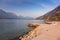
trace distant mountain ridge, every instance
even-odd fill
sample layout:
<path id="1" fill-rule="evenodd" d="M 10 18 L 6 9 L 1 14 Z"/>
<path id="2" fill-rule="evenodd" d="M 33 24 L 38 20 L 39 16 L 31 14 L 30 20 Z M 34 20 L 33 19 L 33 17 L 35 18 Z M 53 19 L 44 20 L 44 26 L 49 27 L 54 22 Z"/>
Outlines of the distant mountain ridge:
<path id="1" fill-rule="evenodd" d="M 0 9 L 0 19 L 5 19 L 5 18 L 9 19 L 18 18 L 16 17 L 18 16 L 13 13 L 3 11 L 5 10 Z"/>
<path id="2" fill-rule="evenodd" d="M 60 20 L 60 5 L 53 10 L 49 12 L 42 16 L 36 18 L 36 19 L 47 20 Z"/>
<path id="3" fill-rule="evenodd" d="M 8 12 L 3 11 L 5 10 L 0 9 L 0 19 L 32 19 L 34 18 L 30 17 L 18 16 L 14 13 Z"/>

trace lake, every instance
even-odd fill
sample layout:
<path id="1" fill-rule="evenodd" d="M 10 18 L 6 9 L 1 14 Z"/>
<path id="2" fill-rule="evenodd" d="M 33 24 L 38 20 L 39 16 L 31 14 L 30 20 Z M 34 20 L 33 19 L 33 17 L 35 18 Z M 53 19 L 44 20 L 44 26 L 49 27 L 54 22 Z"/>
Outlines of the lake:
<path id="1" fill-rule="evenodd" d="M 33 29 L 31 27 L 30 29 L 27 25 L 30 23 L 44 23 L 44 21 L 42 20 L 26 20 L 14 19 L 0 19 L 0 40 L 6 40 L 13 39 L 13 38 L 23 34 L 24 33 L 31 30 Z"/>

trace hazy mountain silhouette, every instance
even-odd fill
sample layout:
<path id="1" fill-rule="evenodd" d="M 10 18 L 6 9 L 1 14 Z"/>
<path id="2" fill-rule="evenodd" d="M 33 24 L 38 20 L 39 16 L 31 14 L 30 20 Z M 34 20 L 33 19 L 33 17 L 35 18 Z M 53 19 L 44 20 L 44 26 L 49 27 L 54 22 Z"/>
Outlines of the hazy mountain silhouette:
<path id="1" fill-rule="evenodd" d="M 8 19 L 16 18 L 18 18 L 16 17 L 18 16 L 13 13 L 3 11 L 5 10 L 0 9 L 0 19 L 7 18 L 7 19 L 10 18 Z"/>
<path id="2" fill-rule="evenodd" d="M 32 19 L 34 18 L 30 17 L 18 16 L 14 13 L 8 12 L 3 11 L 5 10 L 0 9 L 0 19 Z"/>
<path id="3" fill-rule="evenodd" d="M 53 10 L 49 12 L 42 16 L 38 17 L 37 18 L 37 19 L 46 20 L 60 20 L 60 5 Z"/>

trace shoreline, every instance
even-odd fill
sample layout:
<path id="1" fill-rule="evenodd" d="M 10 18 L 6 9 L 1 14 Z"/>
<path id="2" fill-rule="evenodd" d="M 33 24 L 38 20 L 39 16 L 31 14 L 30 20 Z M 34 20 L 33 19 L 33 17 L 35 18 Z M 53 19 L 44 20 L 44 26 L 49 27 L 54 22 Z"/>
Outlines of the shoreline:
<path id="1" fill-rule="evenodd" d="M 33 28 L 34 29 L 27 32 L 23 35 L 19 37 L 19 40 L 23 40 L 25 36 L 26 37 L 27 37 L 31 34 L 32 30 L 33 32 L 36 28 L 37 27 Z"/>
<path id="2" fill-rule="evenodd" d="M 57 40 L 58 39 L 57 36 L 60 36 L 60 35 L 57 34 L 60 34 L 60 31 L 59 31 L 60 30 L 60 25 L 59 24 L 60 24 L 60 22 L 52 22 L 52 24 L 48 24 L 48 23 L 46 24 L 46 23 L 45 24 L 39 24 L 40 25 L 33 29 L 34 29 L 26 33 L 25 33 L 25 35 L 22 36 L 22 37 L 19 37 L 19 40 L 45 40 L 45 39 L 48 40 L 49 39 L 49 40 Z M 53 34 L 53 32 L 56 33 L 56 35 L 55 34 Z M 48 35 L 51 35 L 51 36 L 48 36 Z M 32 23 L 33 25 L 34 23 Z M 55 36 L 54 38 L 53 36 Z M 50 31 L 53 31 L 53 32 Z M 45 34 L 48 34 L 48 35 Z M 56 32 L 57 32 L 57 33 Z M 51 38 L 52 37 L 52 38 Z"/>
<path id="3" fill-rule="evenodd" d="M 28 32 L 27 32 L 25 34 L 19 37 L 19 40 L 31 40 L 33 38 L 37 36 L 36 33 L 38 30 L 41 30 L 43 27 L 40 26 L 41 24 L 38 23 L 31 23 L 31 25 L 33 25 L 34 29 Z M 29 27 L 32 27 L 32 26 L 29 26 Z M 37 27 L 36 25 L 38 25 Z M 40 27 L 40 28 L 39 27 Z M 39 29 L 38 28 L 39 28 Z"/>

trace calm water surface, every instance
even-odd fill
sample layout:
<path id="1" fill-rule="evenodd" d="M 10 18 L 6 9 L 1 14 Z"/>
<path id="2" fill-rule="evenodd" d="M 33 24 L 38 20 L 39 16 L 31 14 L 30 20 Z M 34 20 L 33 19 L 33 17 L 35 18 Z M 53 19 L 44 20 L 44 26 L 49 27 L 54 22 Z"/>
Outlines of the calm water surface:
<path id="1" fill-rule="evenodd" d="M 45 21 L 41 20 L 25 20 L 13 19 L 0 19 L 0 40 L 6 40 L 13 39 L 13 38 L 18 36 L 24 33 L 25 32 L 30 31 L 28 30 L 32 30 L 32 28 L 27 27 L 27 24 L 30 23 L 43 23 Z"/>

